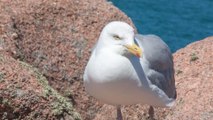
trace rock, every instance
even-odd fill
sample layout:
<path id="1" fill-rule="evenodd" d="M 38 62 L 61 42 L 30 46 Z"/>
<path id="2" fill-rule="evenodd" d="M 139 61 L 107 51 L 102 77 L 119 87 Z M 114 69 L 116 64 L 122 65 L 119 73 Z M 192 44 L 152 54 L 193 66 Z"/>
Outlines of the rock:
<path id="1" fill-rule="evenodd" d="M 116 110 L 113 106 L 105 105 L 97 101 L 85 92 L 82 82 L 82 77 L 85 66 L 90 55 L 90 52 L 100 33 L 104 25 L 111 21 L 116 20 L 126 21 L 133 26 L 131 20 L 119 10 L 104 0 L 65 0 L 61 1 L 57 0 L 52 1 L 50 0 L 24 0 L 20 1 L 8 0 L 2 0 L 0 3 L 0 58 L 0 117 L 4 119 L 77 119 L 80 117 L 75 109 L 80 113 L 83 119 L 88 120 L 92 119 L 99 120 L 108 120 L 115 119 Z M 212 36 L 202 41 L 196 42 L 180 50 L 174 54 L 175 67 L 176 71 L 176 80 L 178 96 L 176 106 L 170 109 L 162 108 L 155 108 L 155 113 L 154 118 L 160 120 L 169 119 L 167 120 L 186 119 L 198 119 L 205 120 L 213 118 L 213 112 L 212 108 L 213 104 L 212 93 L 213 82 L 212 68 L 213 50 Z M 125 119 L 136 120 L 150 119 L 148 115 L 148 110 L 149 106 L 137 104 L 139 105 L 124 106 L 122 111 Z"/>
<path id="2" fill-rule="evenodd" d="M 63 97 L 52 88 L 48 84 L 48 82 L 44 76 L 35 68 L 23 62 L 16 60 L 10 56 L 4 53 L 0 52 L 0 119 L 4 120 L 5 119 L 23 119 L 27 120 L 32 119 L 42 120 L 47 119 L 61 119 L 69 117 L 70 119 L 65 120 L 81 120 L 80 116 L 75 110 L 69 100 Z"/>
<path id="3" fill-rule="evenodd" d="M 83 119 L 93 119 L 96 113 L 103 104 L 97 102 L 94 98 L 90 97 L 84 90 L 82 83 L 82 77 L 85 66 L 90 55 L 90 52 L 98 37 L 103 27 L 110 21 L 117 20 L 125 21 L 132 25 L 131 20 L 123 13 L 104 0 L 62 0 L 64 1 L 56 0 L 36 0 L 38 1 L 30 0 L 15 1 L 13 0 L 4 0 L 0 2 L 0 14 L 1 18 L 0 25 L 0 49 L 6 52 L 19 61 L 23 61 L 39 69 L 39 72 L 46 77 L 52 87 L 68 98 L 74 105 L 77 111 L 81 113 Z M 21 96 L 25 93 L 19 90 L 18 95 Z"/>
<path id="4" fill-rule="evenodd" d="M 188 120 L 186 119 L 195 120 L 209 120 L 213 118 L 213 63 L 213 37 L 209 37 L 205 39 L 200 41 L 195 42 L 182 49 L 178 50 L 174 55 L 174 59 L 176 72 L 176 80 L 177 94 L 178 98 L 176 102 L 176 106 L 172 109 L 173 114 L 167 116 L 166 118 L 169 120 Z"/>

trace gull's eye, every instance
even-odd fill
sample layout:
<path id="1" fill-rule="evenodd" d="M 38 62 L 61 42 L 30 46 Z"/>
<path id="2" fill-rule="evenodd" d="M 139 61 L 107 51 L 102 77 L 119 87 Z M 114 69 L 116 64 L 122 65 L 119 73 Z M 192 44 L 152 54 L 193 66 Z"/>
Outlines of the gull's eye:
<path id="1" fill-rule="evenodd" d="M 121 40 L 123 38 L 121 38 L 117 35 L 113 35 L 113 38 L 116 40 Z"/>

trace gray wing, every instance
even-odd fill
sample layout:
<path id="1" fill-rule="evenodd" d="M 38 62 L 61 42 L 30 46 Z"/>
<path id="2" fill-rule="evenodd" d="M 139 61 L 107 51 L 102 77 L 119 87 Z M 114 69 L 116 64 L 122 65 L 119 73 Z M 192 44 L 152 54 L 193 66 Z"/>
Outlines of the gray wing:
<path id="1" fill-rule="evenodd" d="M 175 84 L 174 73 L 173 60 L 172 55 L 169 48 L 158 36 L 152 35 L 135 35 L 135 39 L 137 43 L 142 49 L 143 59 L 142 57 L 143 62 L 145 62 L 142 66 L 144 70 L 145 74 L 152 84 L 154 84 L 159 88 L 165 92 L 168 96 L 170 98 L 176 98 L 176 93 Z"/>

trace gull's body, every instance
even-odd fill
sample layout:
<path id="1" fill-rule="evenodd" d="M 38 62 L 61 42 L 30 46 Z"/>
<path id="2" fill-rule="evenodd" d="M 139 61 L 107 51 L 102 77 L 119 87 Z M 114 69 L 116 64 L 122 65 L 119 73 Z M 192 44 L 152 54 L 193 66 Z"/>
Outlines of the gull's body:
<path id="1" fill-rule="evenodd" d="M 127 105 L 140 103 L 143 104 L 147 104 L 153 106 L 157 106 L 168 107 L 173 105 L 176 96 L 173 64 L 172 57 L 171 53 L 168 47 L 159 37 L 152 35 L 148 35 L 144 36 L 140 35 L 134 35 L 133 29 L 127 24 L 122 22 L 112 22 L 104 28 L 101 34 L 97 44 L 93 51 L 85 70 L 84 77 L 84 82 L 87 92 L 96 98 L 100 100 L 109 104 L 118 105 Z M 140 50 L 141 48 L 143 54 L 139 55 L 141 57 L 136 57 L 137 53 L 133 55 L 123 46 L 135 44 L 134 43 L 138 44 Z M 122 41 L 117 42 L 110 39 L 114 38 L 109 36 L 114 34 L 118 34 L 118 36 L 122 36 Z"/>

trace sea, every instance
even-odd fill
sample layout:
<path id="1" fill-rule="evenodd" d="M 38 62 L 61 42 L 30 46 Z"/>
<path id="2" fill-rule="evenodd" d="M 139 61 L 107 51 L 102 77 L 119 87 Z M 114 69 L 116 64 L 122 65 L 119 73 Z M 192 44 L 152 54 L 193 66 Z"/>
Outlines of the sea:
<path id="1" fill-rule="evenodd" d="M 172 52 L 174 52 L 181 48 L 182 48 L 191 43 L 196 41 L 201 40 L 209 36 L 213 36 L 213 0 L 110 0 L 111 3 L 117 7 L 131 18 L 139 33 L 142 34 L 153 34 L 157 35 L 163 39 L 167 43 L 170 48 Z"/>

